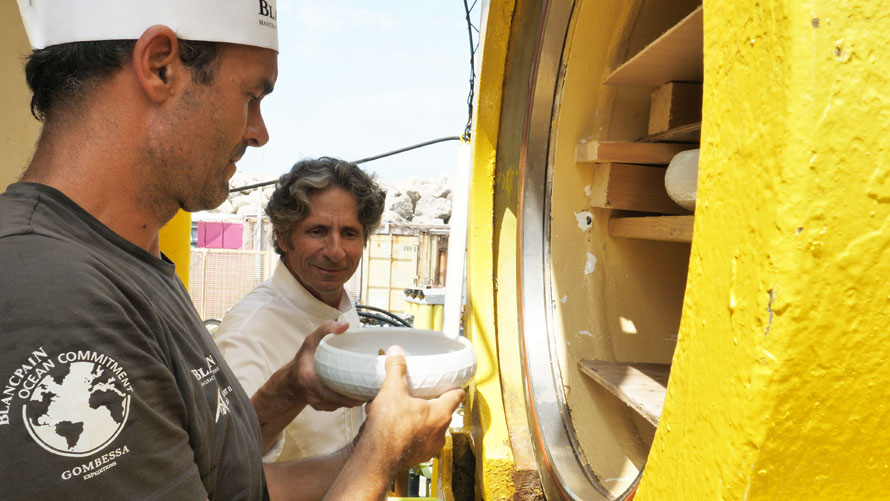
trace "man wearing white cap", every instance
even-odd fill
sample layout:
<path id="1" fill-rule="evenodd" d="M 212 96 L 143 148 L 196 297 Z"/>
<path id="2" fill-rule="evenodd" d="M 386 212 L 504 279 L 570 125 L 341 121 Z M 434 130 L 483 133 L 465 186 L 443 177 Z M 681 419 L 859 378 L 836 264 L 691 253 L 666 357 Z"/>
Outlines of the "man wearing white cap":
<path id="1" fill-rule="evenodd" d="M 388 351 L 386 380 L 376 400 L 367 407 L 368 416 L 359 439 L 335 454 L 297 463 L 262 466 L 259 455 L 305 405 L 324 407 L 351 403 L 320 385 L 311 363 L 315 347 L 324 334 L 344 331 L 346 324 L 327 323 L 309 336 L 297 354 L 249 399 L 208 337 L 170 261 L 159 252 L 158 231 L 180 208 L 191 211 L 211 208 L 224 201 L 235 164 L 248 146 L 262 146 L 269 138 L 260 113 L 260 100 L 271 91 L 277 77 L 277 24 L 274 0 L 158 0 L 130 2 L 115 0 L 18 0 L 33 51 L 25 72 L 33 93 L 32 112 L 45 123 L 37 148 L 22 178 L 0 197 L 0 381 L 4 382 L 0 400 L 0 498 L 77 499 L 85 498 L 260 499 L 267 497 L 370 499 L 382 497 L 395 471 L 425 459 L 441 447 L 451 415 L 464 394 L 458 389 L 431 401 L 410 398 L 406 390 L 405 363 L 398 347 Z"/>

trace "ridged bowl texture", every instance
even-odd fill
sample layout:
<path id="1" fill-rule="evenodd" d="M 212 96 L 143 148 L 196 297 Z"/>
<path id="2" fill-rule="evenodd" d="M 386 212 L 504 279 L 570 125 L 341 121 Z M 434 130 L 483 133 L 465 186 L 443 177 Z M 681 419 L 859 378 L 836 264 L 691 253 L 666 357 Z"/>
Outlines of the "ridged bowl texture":
<path id="1" fill-rule="evenodd" d="M 389 346 L 398 345 L 402 347 L 406 356 L 410 394 L 420 398 L 434 398 L 449 390 L 465 386 L 475 374 L 476 362 L 474 351 L 470 342 L 465 338 L 451 339 L 436 331 L 404 328 L 356 328 L 339 335 L 331 334 L 322 339 L 315 353 L 315 367 L 317 375 L 324 384 L 341 394 L 361 400 L 371 400 L 378 393 L 385 376 L 385 356 L 378 354 L 380 350 L 386 351 Z"/>

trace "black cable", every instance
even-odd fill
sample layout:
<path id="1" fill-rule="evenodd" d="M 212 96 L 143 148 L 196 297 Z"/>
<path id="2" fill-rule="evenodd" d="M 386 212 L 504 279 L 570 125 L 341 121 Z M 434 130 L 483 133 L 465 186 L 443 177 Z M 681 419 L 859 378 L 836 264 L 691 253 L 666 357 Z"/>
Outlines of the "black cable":
<path id="1" fill-rule="evenodd" d="M 461 140 L 461 136 L 448 136 L 420 143 L 381 154 L 351 162 L 355 164 L 360 164 L 412 150 L 423 147 L 447 141 Z M 277 182 L 277 178 L 276 180 L 267 181 L 236 188 L 229 189 L 230 193 L 238 192 L 274 184 Z"/>
<path id="2" fill-rule="evenodd" d="M 472 23 L 470 15 L 479 0 L 474 0 L 471 7 L 466 0 L 462 3 L 464 3 L 470 47 L 470 67 L 469 92 L 467 100 L 468 110 L 468 116 L 464 131 L 461 136 L 455 136 L 445 137 L 410 146 L 378 155 L 358 160 L 351 163 L 359 164 L 390 156 L 437 143 L 454 140 L 461 140 L 469 142 L 471 138 L 473 111 L 474 90 L 475 80 L 475 66 L 474 57 L 475 53 L 478 48 L 478 41 L 474 43 L 473 36 L 473 29 L 478 33 L 479 31 Z M 275 184 L 278 180 L 273 180 L 230 189 L 230 193 L 238 192 L 256 188 L 263 187 Z"/>
<path id="3" fill-rule="evenodd" d="M 467 0 L 464 0 L 464 2 L 470 47 L 470 77 L 469 84 L 470 88 L 467 100 L 468 110 L 468 118 L 462 138 L 465 142 L 471 139 L 472 126 L 473 108 L 475 78 L 475 68 L 474 57 L 476 49 L 478 46 L 474 44 L 473 37 L 473 31 L 474 27 L 470 18 L 470 11 L 476 6 L 476 1 L 473 2 L 473 7 L 469 6 Z"/>
<path id="4" fill-rule="evenodd" d="M 449 136 L 428 141 L 403 148 L 378 155 L 354 161 L 351 163 L 359 164 L 386 157 L 434 144 L 447 141 L 460 140 L 462 137 L 454 136 Z"/>
<path id="5" fill-rule="evenodd" d="M 411 327 L 413 326 L 404 319 L 389 311 L 384 309 L 368 305 L 360 304 L 355 305 L 358 315 L 366 314 L 375 315 L 370 312 L 376 312 L 380 313 L 384 316 L 390 318 L 389 322 L 396 322 L 405 327 Z M 361 311 L 363 310 L 370 310 L 368 311 Z"/>
<path id="6" fill-rule="evenodd" d="M 368 322 L 362 322 L 374 325 L 388 325 L 394 327 L 406 327 L 404 324 L 398 323 L 390 318 L 383 315 L 379 315 L 375 313 L 358 311 L 358 315 L 362 321 L 366 320 Z"/>

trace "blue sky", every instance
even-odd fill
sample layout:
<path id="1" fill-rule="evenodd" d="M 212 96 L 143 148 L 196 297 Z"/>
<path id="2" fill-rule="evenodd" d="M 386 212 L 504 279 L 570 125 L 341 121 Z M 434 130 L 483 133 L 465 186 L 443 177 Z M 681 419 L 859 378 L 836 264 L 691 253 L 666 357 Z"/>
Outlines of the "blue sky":
<path id="1" fill-rule="evenodd" d="M 322 1 L 280 0 L 278 16 L 280 54 L 278 81 L 274 92 L 263 101 L 263 110 L 271 141 L 261 149 L 250 148 L 238 165 L 239 171 L 262 180 L 274 179 L 301 158 L 325 155 L 356 160 L 440 137 L 461 135 L 467 118 L 466 100 L 469 89 L 469 43 L 462 0 L 328 0 Z M 364 164 L 366 169 L 394 182 L 410 176 L 433 177 L 454 175 L 458 142 L 448 142 Z M 480 4 L 473 11 L 474 24 L 478 27 Z"/>

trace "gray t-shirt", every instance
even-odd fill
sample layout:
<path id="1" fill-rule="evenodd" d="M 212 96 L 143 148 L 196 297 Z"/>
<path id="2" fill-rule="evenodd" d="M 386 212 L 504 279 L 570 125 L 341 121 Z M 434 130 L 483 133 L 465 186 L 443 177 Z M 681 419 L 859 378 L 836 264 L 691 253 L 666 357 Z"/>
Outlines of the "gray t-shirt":
<path id="1" fill-rule="evenodd" d="M 267 496 L 261 461 L 260 432 L 252 405 L 208 335 L 170 261 L 159 259 L 114 233 L 57 190 L 40 185 L 19 182 L 0 195 L 0 493 L 0 498 L 57 499 L 260 499 Z"/>

